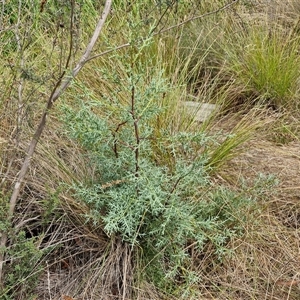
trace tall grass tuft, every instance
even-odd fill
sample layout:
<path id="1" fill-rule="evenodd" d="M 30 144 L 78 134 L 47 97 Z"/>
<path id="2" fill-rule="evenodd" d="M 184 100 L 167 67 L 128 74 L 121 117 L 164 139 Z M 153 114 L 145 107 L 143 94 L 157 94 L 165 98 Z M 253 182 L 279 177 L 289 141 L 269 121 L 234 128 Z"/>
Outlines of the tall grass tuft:
<path id="1" fill-rule="evenodd" d="M 249 32 L 239 36 L 243 42 L 238 43 L 235 47 L 230 46 L 229 48 L 227 43 L 224 60 L 227 70 L 232 73 L 235 78 L 237 83 L 243 85 L 248 92 L 254 96 L 259 103 L 277 107 L 288 107 L 297 105 L 297 100 L 294 95 L 298 94 L 299 86 L 299 67 L 300 63 L 298 54 L 299 36 L 278 30 L 266 30 L 265 27 L 258 26 L 254 26 L 248 29 Z"/>

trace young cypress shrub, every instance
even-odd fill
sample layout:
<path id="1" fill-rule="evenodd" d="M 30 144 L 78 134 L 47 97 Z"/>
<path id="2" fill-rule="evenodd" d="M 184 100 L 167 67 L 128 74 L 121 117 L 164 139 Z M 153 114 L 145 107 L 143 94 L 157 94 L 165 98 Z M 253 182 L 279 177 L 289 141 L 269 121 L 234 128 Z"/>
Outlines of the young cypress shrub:
<path id="1" fill-rule="evenodd" d="M 162 108 L 158 105 L 160 98 L 170 88 L 162 76 L 163 72 L 144 73 L 136 58 L 134 64 L 128 64 L 126 75 L 122 77 L 115 73 L 110 78 L 114 77 L 116 84 L 110 95 L 104 95 L 106 102 L 90 98 L 87 102 L 83 100 L 87 94 L 86 89 L 82 87 L 83 93 L 77 95 L 77 104 L 72 106 L 65 105 L 61 106 L 63 118 L 68 133 L 79 142 L 87 151 L 96 174 L 94 179 L 73 186 L 75 197 L 89 205 L 90 210 L 85 217 L 96 225 L 101 226 L 108 236 L 117 236 L 141 254 L 145 276 L 161 288 L 174 290 L 173 284 L 180 278 L 181 282 L 194 282 L 197 278 L 191 269 L 191 257 L 188 250 L 190 244 L 194 244 L 197 251 L 202 251 L 207 243 L 212 244 L 216 254 L 220 257 L 227 251 L 226 245 L 231 238 L 242 232 L 244 219 L 240 217 L 255 205 L 255 199 L 241 194 L 237 195 L 225 188 L 214 188 L 207 173 L 207 144 L 211 145 L 211 138 L 202 132 L 167 132 L 162 128 L 159 134 L 153 125 L 166 108 Z M 157 148 L 166 152 L 172 157 L 172 167 L 168 161 L 156 160 Z M 123 99 L 117 99 L 122 94 Z"/>

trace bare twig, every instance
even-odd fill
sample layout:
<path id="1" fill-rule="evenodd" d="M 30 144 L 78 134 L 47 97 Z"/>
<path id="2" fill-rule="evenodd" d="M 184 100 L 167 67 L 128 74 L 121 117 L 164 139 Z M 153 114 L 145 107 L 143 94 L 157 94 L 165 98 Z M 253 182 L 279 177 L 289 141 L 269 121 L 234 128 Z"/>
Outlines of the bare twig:
<path id="1" fill-rule="evenodd" d="M 139 121 L 135 111 L 135 86 L 132 86 L 131 93 L 131 109 L 130 113 L 131 113 L 133 121 L 134 121 L 134 130 L 136 142 L 135 149 L 135 175 L 137 179 L 139 176 L 139 153 L 140 141 L 139 132 L 138 121 Z"/>
<path id="2" fill-rule="evenodd" d="M 117 159 L 119 155 L 118 154 L 118 146 L 117 135 L 118 131 L 121 127 L 122 126 L 126 124 L 128 122 L 126 121 L 123 122 L 119 124 L 118 125 L 115 131 L 113 132 L 114 142 L 113 150 L 115 154 L 115 155 Z"/>
<path id="3" fill-rule="evenodd" d="M 207 16 L 219 13 L 219 12 L 229 8 L 230 7 L 238 2 L 240 0 L 234 0 L 229 3 L 228 3 L 221 7 L 215 10 L 201 15 L 195 16 L 183 21 L 183 22 L 177 24 L 169 27 L 163 30 L 161 30 L 154 34 L 155 35 L 157 35 L 163 33 L 172 29 L 180 27 L 194 20 L 206 17 Z"/>
<path id="4" fill-rule="evenodd" d="M 21 75 L 19 79 L 18 90 L 18 103 L 17 122 L 17 126 L 16 128 L 17 132 L 16 139 L 17 145 L 15 146 L 18 146 L 19 141 L 18 139 L 22 121 L 24 110 L 24 103 L 22 95 L 23 95 L 23 89 L 24 79 L 21 72 Z M 21 0 L 19 3 L 18 11 L 18 15 L 15 33 L 15 37 L 17 42 L 17 46 L 18 52 L 20 52 L 21 53 L 20 68 L 22 71 L 24 68 L 24 53 L 22 49 L 21 43 L 20 32 L 21 7 Z"/>
<path id="5" fill-rule="evenodd" d="M 168 10 L 172 8 L 172 7 L 175 3 L 175 1 L 172 1 L 171 3 L 167 5 L 166 9 L 164 11 L 161 15 L 160 17 L 151 31 L 150 31 L 149 36 L 149 38 L 152 34 L 157 28 L 162 21 L 164 16 L 165 16 Z"/>
<path id="6" fill-rule="evenodd" d="M 213 11 L 200 15 L 189 18 L 182 22 L 159 31 L 155 33 L 153 33 L 153 36 L 156 36 L 171 30 L 182 26 L 188 23 L 197 19 L 200 19 L 211 15 L 216 14 L 231 7 L 231 6 L 235 4 L 240 0 L 234 0 L 229 3 L 228 3 L 221 7 Z M 126 43 L 111 49 L 110 49 L 95 55 L 91 57 L 87 60 L 87 62 L 115 51 L 131 46 L 131 44 L 130 43 Z M 157 28 L 159 24 L 158 22 L 155 26 L 155 28 Z M 161 17 L 159 21 L 161 21 Z"/>
<path id="7" fill-rule="evenodd" d="M 9 206 L 8 217 L 9 221 L 12 219 L 20 192 L 22 184 L 23 183 L 31 163 L 31 160 L 36 148 L 38 142 L 45 127 L 48 114 L 54 103 L 57 100 L 70 84 L 74 78 L 88 61 L 88 59 L 95 44 L 99 36 L 112 5 L 112 0 L 106 0 L 105 6 L 102 14 L 95 29 L 92 37 L 84 53 L 77 64 L 71 72 L 70 76 L 65 76 L 64 72 L 57 82 L 47 102 L 45 110 L 43 114 L 28 148 L 27 154 L 25 158 L 20 171 L 17 177 L 12 195 L 10 199 Z M 0 286 L 3 285 L 3 272 L 4 254 L 4 250 L 0 254 Z M 2 232 L 0 243 L 0 249 L 5 247 L 7 242 L 8 236 L 6 232 Z"/>
<path id="8" fill-rule="evenodd" d="M 119 50 L 123 48 L 129 47 L 132 44 L 128 43 L 126 43 L 124 44 L 119 46 L 115 48 L 107 50 L 103 52 L 102 52 L 99 54 L 93 56 L 88 59 L 87 58 L 87 62 L 94 59 L 105 55 L 115 51 Z"/>

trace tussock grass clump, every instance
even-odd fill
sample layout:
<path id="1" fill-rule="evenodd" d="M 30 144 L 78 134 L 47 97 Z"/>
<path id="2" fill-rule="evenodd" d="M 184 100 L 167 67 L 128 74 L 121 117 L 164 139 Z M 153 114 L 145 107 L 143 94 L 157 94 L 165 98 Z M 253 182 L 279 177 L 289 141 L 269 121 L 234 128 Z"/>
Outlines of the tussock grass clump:
<path id="1" fill-rule="evenodd" d="M 297 99 L 295 99 L 299 89 L 298 81 L 299 73 L 299 66 L 298 51 L 299 37 L 295 36 L 288 36 L 284 33 L 276 32 L 266 32 L 262 27 L 252 28 L 250 34 L 244 41 L 243 47 L 238 52 L 232 53 L 228 49 L 226 60 L 226 64 L 229 70 L 235 73 L 236 78 L 245 88 L 250 93 L 256 95 L 256 101 L 269 105 L 273 105 L 276 107 L 293 106 L 297 106 Z"/>
<path id="2" fill-rule="evenodd" d="M 298 56 L 299 34 L 297 33 L 298 21 L 297 16 L 293 14 L 292 3 L 286 4 L 275 4 L 271 6 L 267 3 L 256 3 L 251 1 L 249 8 L 247 3 L 240 3 L 236 14 L 229 10 L 225 14 L 209 16 L 203 25 L 201 20 L 194 20 L 185 27 L 181 45 L 184 58 L 187 50 L 190 54 L 188 64 L 189 74 L 193 76 L 189 79 L 192 91 L 197 92 L 199 85 L 201 90 L 202 81 L 208 76 L 215 86 L 214 95 L 220 88 L 223 93 L 227 85 L 227 104 L 232 106 L 257 103 L 272 106 L 277 108 L 287 106 L 298 107 L 299 91 L 299 61 Z M 279 20 L 281 16 L 283 20 L 288 17 L 288 24 L 282 24 Z M 195 41 L 194 46 L 189 45 L 191 40 Z"/>

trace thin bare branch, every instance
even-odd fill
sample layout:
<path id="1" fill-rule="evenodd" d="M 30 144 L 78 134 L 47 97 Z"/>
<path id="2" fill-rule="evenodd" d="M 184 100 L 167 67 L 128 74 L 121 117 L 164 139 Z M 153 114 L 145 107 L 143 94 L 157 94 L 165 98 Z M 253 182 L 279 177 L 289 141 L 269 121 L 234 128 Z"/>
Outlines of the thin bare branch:
<path id="1" fill-rule="evenodd" d="M 230 7 L 238 2 L 240 0 L 233 0 L 232 2 L 228 3 L 221 7 L 213 11 L 200 15 L 192 17 L 182 22 L 175 25 L 169 27 L 163 30 L 161 30 L 154 34 L 155 35 L 161 34 L 170 30 L 176 28 L 180 27 L 188 23 L 197 19 L 200 19 L 210 15 L 216 14 L 219 12 L 229 8 Z"/>
<path id="2" fill-rule="evenodd" d="M 87 62 L 96 58 L 103 56 L 107 54 L 121 49 L 130 46 L 130 43 L 126 43 L 126 44 L 121 45 L 115 48 L 107 50 L 91 57 L 87 60 Z"/>
<path id="3" fill-rule="evenodd" d="M 155 33 L 153 33 L 153 36 L 156 36 L 171 30 L 182 26 L 188 23 L 197 19 L 200 19 L 211 15 L 216 14 L 231 7 L 231 6 L 235 4 L 240 0 L 233 0 L 232 2 L 228 3 L 221 7 L 213 11 L 200 15 L 189 18 L 182 22 L 159 31 Z M 126 43 L 111 49 L 110 49 L 95 55 L 89 58 L 86 62 L 92 60 L 110 53 L 119 50 L 130 46 L 131 44 L 130 43 Z M 156 23 L 155 28 L 157 28 L 158 24 L 157 25 Z"/>
<path id="4" fill-rule="evenodd" d="M 17 177 L 12 195 L 10 199 L 8 215 L 8 219 L 11 220 L 13 216 L 22 184 L 24 181 L 27 173 L 30 166 L 32 157 L 34 153 L 38 142 L 45 127 L 48 114 L 54 103 L 61 95 L 70 84 L 82 68 L 87 62 L 93 48 L 100 34 L 106 19 L 110 11 L 112 3 L 112 0 L 106 0 L 105 6 L 102 14 L 99 20 L 95 29 L 92 37 L 84 53 L 75 67 L 72 71 L 70 76 L 65 77 L 63 72 L 63 74 L 55 86 L 48 100 L 46 107 L 39 124 L 31 141 L 25 158 L 20 171 Z M 3 286 L 3 274 L 4 254 L 3 250 L 0 254 L 0 287 Z M 0 249 L 5 247 L 7 242 L 8 236 L 6 232 L 2 232 L 0 243 Z M 63 76 L 65 78 L 63 81 Z"/>

